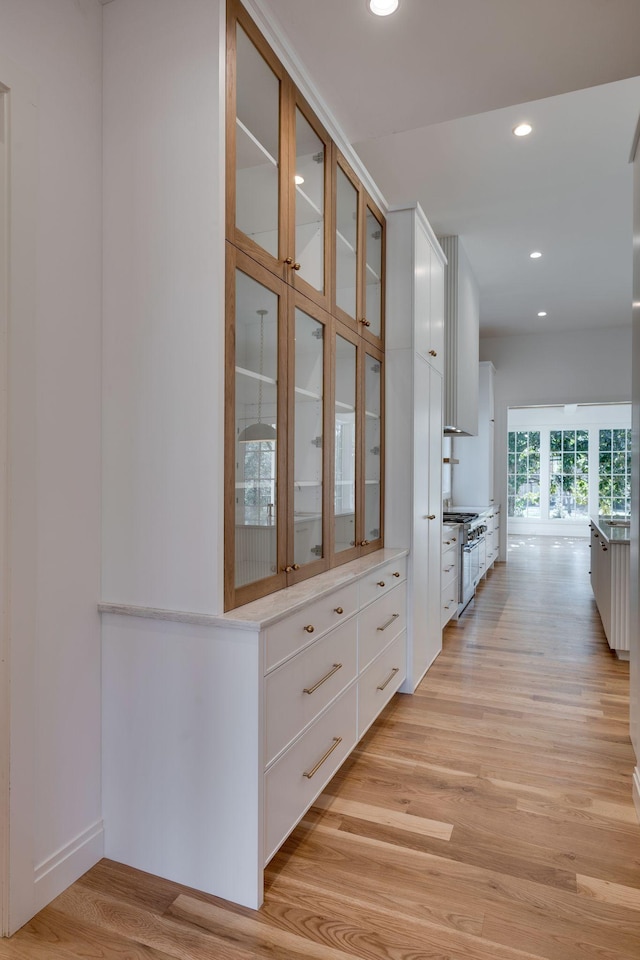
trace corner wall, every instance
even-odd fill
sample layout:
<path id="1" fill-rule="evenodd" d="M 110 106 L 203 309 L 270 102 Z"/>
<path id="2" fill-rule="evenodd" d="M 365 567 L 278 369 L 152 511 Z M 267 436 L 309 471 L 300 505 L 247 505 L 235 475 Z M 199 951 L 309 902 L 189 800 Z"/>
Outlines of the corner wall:
<path id="1" fill-rule="evenodd" d="M 510 406 L 596 402 L 600 403 L 629 401 L 631 397 L 631 327 L 562 333 L 545 333 L 480 339 L 480 359 L 492 361 L 496 369 L 494 401 L 495 407 L 495 448 L 494 471 L 496 498 L 501 504 L 506 518 L 507 489 L 507 411 Z M 506 560 L 506 522 L 501 525 L 500 560 Z"/>
<path id="2" fill-rule="evenodd" d="M 6 598 L 10 680 L 10 806 L 8 930 L 13 932 L 102 856 L 100 745 L 100 626 L 97 605 L 100 569 L 101 102 L 101 8 L 97 0 L 2 0 L 0 44 L 0 82 L 9 88 L 10 287 L 6 384 L 9 398 L 7 491 L 10 522 L 6 543 L 8 552 Z"/>

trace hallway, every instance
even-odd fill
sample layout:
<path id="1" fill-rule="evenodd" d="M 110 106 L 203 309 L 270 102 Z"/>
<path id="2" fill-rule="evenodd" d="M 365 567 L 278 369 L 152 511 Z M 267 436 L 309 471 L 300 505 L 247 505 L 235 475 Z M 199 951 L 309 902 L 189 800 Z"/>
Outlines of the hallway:
<path id="1" fill-rule="evenodd" d="M 465 617 L 445 631 L 444 649 L 415 696 L 396 697 L 267 869 L 265 905 L 258 914 L 104 860 L 9 941 L 0 941 L 0 958 L 71 960 L 90 957 L 105 960 L 275 960 L 348 960 L 354 958 L 405 960 L 637 960 L 640 955 L 640 831 L 631 799 L 633 755 L 628 733 L 628 667 L 609 652 L 592 597 L 588 574 L 589 552 L 586 540 L 512 537 L 508 564 L 497 564 Z"/>

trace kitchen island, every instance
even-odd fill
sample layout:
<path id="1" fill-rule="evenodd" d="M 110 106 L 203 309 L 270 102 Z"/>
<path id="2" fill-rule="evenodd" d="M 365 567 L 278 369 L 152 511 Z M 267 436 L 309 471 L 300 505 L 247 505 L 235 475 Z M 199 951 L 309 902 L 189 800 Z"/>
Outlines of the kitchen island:
<path id="1" fill-rule="evenodd" d="M 629 521 L 622 518 L 607 516 L 592 516 L 590 521 L 591 577 L 592 588 L 607 640 L 610 647 L 620 659 L 628 660 L 630 647 L 629 638 L 629 564 L 630 548 Z"/>

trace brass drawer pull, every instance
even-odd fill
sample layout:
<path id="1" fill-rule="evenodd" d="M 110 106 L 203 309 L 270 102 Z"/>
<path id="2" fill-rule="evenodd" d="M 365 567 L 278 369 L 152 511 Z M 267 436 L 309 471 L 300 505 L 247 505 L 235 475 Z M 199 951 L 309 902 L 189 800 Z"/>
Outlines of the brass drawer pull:
<path id="1" fill-rule="evenodd" d="M 385 586 L 385 581 L 381 581 L 383 580 L 377 582 L 377 584 L 378 586 L 383 587 Z"/>
<path id="2" fill-rule="evenodd" d="M 302 773 L 305 778 L 311 779 L 326 760 L 342 741 L 342 737 L 334 737 L 332 744 L 326 752 L 310 771 Z"/>
<path id="3" fill-rule="evenodd" d="M 401 576 L 400 572 L 395 572 L 392 574 L 395 578 L 399 578 Z"/>
<path id="4" fill-rule="evenodd" d="M 303 628 L 306 632 L 310 634 L 314 632 L 314 628 L 315 629 L 313 625 L 309 624 L 310 625 L 307 625 Z"/>
<path id="5" fill-rule="evenodd" d="M 393 678 L 399 671 L 400 668 L 393 668 L 388 678 L 384 682 L 384 683 L 378 686 L 377 690 L 381 691 L 385 689 L 385 688 Z"/>
<path id="6" fill-rule="evenodd" d="M 344 613 L 344 609 L 340 606 L 336 608 L 335 607 L 334 611 L 336 614 L 341 615 Z"/>
<path id="7" fill-rule="evenodd" d="M 400 617 L 400 613 L 394 613 L 386 623 L 382 626 L 377 627 L 377 631 L 381 632 L 387 629 L 394 621 Z"/>
<path id="8" fill-rule="evenodd" d="M 333 676 L 338 670 L 342 668 L 342 663 L 333 664 L 333 668 L 323 677 L 312 686 L 308 688 L 303 688 L 303 693 L 307 694 L 311 694 L 317 689 L 325 682 Z"/>

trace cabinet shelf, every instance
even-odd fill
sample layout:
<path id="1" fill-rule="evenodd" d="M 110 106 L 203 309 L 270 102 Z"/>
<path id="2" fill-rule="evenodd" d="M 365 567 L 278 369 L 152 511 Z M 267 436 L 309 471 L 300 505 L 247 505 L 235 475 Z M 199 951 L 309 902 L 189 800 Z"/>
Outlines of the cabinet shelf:
<path id="1" fill-rule="evenodd" d="M 308 390 L 304 388 L 296 386 L 294 389 L 296 395 L 302 396 L 310 399 L 318 401 L 322 401 L 323 397 L 316 392 Z"/>
<path id="2" fill-rule="evenodd" d="M 267 149 L 240 119 L 236 116 L 236 127 L 243 133 L 247 139 L 248 143 L 245 143 L 245 149 L 242 150 L 243 160 L 242 166 L 251 166 L 251 145 L 257 149 L 253 152 L 255 155 L 255 159 L 260 160 L 261 156 L 265 158 L 275 167 L 279 166 L 276 160 Z"/>
<path id="3" fill-rule="evenodd" d="M 251 370 L 237 366 L 235 368 L 236 374 L 267 383 L 271 385 L 276 385 L 277 381 L 275 379 Z"/>

